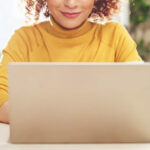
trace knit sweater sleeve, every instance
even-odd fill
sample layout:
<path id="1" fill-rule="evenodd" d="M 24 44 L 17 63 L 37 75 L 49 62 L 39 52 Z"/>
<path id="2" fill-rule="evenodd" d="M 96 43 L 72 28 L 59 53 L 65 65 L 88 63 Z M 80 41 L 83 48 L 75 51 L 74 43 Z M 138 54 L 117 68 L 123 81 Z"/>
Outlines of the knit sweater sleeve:
<path id="1" fill-rule="evenodd" d="M 27 52 L 28 47 L 27 42 L 27 38 L 24 33 L 23 28 L 19 28 L 21 29 L 16 30 L 10 39 L 6 47 L 3 49 L 2 53 L 2 57 L 0 65 L 0 106 L 6 101 L 8 100 L 8 72 L 7 67 L 9 62 L 23 62 L 28 61 L 28 50 Z"/>

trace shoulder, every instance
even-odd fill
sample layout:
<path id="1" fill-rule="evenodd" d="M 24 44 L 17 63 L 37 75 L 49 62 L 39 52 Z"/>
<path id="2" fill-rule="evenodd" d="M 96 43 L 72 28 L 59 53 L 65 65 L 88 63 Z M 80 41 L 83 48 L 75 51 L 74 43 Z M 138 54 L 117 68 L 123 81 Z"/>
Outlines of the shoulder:
<path id="1" fill-rule="evenodd" d="M 17 42 L 17 44 L 20 43 L 25 44 L 29 46 L 32 46 L 34 42 L 35 43 L 38 45 L 39 43 L 40 45 L 39 41 L 40 43 L 42 36 L 42 32 L 44 32 L 40 29 L 47 24 L 47 21 L 44 22 L 31 24 L 32 25 L 26 25 L 19 28 L 15 30 L 10 40 L 8 41 L 12 43 Z"/>
<path id="2" fill-rule="evenodd" d="M 102 29 L 103 33 L 106 33 L 111 35 L 112 34 L 118 34 L 122 31 L 126 31 L 125 27 L 121 24 L 118 22 L 110 21 L 112 22 L 108 22 L 102 25 Z"/>
<path id="3" fill-rule="evenodd" d="M 26 25 L 21 27 L 20 28 L 15 30 L 15 33 L 19 34 L 23 36 L 28 36 L 28 38 L 31 37 L 31 38 L 36 36 L 40 31 L 41 33 L 41 28 L 42 28 L 48 24 L 48 22 L 47 21 L 43 21 L 45 22 L 35 23 L 30 25 Z"/>
<path id="4" fill-rule="evenodd" d="M 101 42 L 102 42 L 112 47 L 114 47 L 115 42 L 126 36 L 128 36 L 128 32 L 125 27 L 118 22 L 114 22 L 114 21 L 112 22 L 108 22 L 104 24 L 101 24 Z"/>

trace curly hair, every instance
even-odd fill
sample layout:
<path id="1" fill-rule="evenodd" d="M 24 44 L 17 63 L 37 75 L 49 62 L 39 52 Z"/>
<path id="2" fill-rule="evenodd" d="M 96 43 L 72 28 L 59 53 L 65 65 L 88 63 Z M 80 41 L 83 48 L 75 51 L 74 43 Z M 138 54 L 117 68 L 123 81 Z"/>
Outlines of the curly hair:
<path id="1" fill-rule="evenodd" d="M 111 16 L 114 15 L 114 14 L 119 12 L 120 8 L 120 0 L 95 0 L 94 5 L 94 7 L 89 15 L 89 18 L 92 17 L 94 18 L 95 16 L 100 18 L 102 21 L 104 18 L 111 19 Z M 47 4 L 46 0 L 24 0 L 25 2 L 25 6 L 26 12 L 25 14 L 28 20 L 32 19 L 29 17 L 32 16 L 33 16 L 35 21 L 38 21 L 39 19 L 39 17 L 42 10 L 45 17 L 49 17 L 50 15 Z"/>

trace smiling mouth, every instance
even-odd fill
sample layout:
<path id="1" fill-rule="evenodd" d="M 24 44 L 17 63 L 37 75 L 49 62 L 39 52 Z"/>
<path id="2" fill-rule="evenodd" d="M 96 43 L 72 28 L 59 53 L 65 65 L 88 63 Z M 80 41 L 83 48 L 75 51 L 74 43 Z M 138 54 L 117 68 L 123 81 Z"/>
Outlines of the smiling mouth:
<path id="1" fill-rule="evenodd" d="M 82 12 L 69 13 L 71 12 L 61 12 L 63 15 L 64 16 L 68 18 L 74 18 L 78 17 L 81 13 Z"/>

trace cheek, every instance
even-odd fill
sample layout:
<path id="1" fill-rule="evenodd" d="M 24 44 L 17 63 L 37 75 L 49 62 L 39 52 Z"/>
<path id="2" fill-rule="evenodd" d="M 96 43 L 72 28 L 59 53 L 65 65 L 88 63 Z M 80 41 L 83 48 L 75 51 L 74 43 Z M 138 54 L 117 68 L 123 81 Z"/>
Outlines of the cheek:
<path id="1" fill-rule="evenodd" d="M 88 0 L 90 1 L 84 0 L 82 1 L 84 1 L 82 7 L 83 8 L 87 10 L 89 10 L 93 8 L 94 6 L 94 0 Z"/>
<path id="2" fill-rule="evenodd" d="M 63 0 L 47 0 L 47 3 L 50 10 L 52 10 L 60 7 L 61 5 L 61 1 Z"/>

